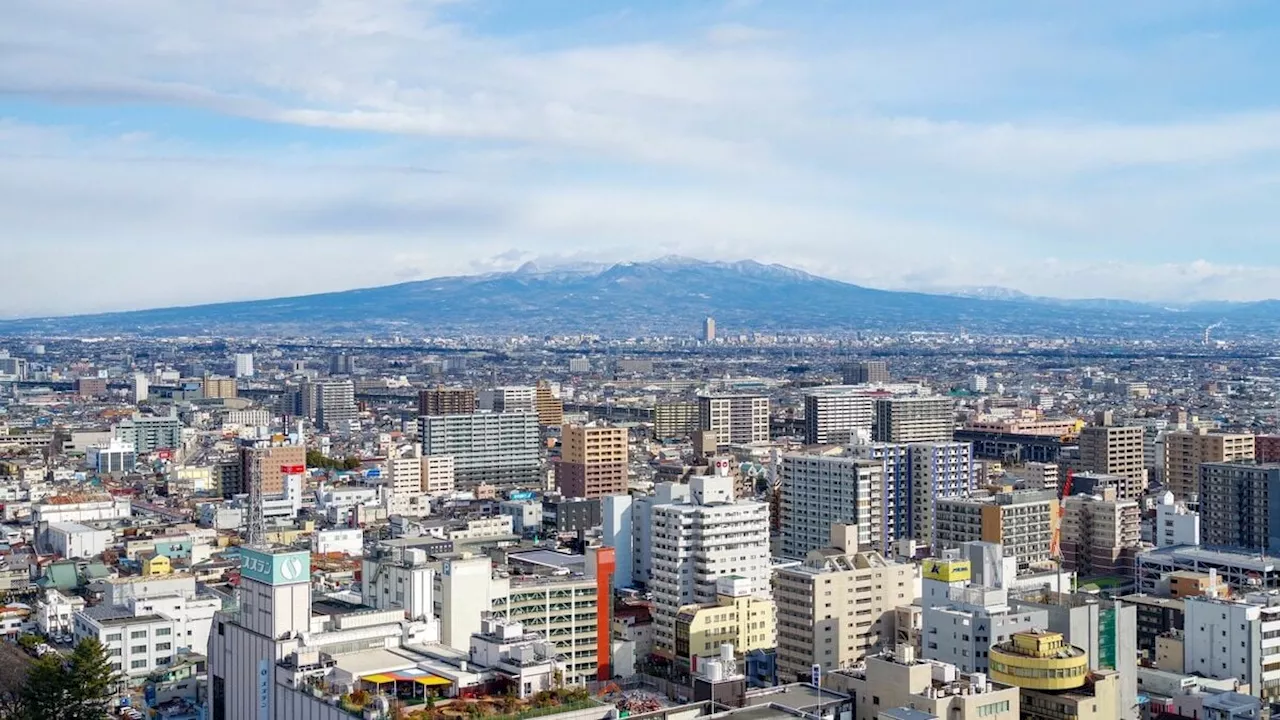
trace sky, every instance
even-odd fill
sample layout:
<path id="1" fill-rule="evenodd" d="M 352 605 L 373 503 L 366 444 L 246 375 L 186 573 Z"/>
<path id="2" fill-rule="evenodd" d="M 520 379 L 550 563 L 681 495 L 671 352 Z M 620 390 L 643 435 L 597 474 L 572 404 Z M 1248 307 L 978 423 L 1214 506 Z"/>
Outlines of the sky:
<path id="1" fill-rule="evenodd" d="M 24 317 L 303 294 L 540 264 L 641 260 L 671 254 L 718 260 L 757 259 L 874 287 L 924 290 L 997 285 L 1038 295 L 1171 301 L 1280 298 L 1280 5 L 1266 0 L 1136 0 L 884 2 L 880 0 L 183 0 L 6 0 L 0 31 L 0 274 L 6 290 L 0 316 Z"/>

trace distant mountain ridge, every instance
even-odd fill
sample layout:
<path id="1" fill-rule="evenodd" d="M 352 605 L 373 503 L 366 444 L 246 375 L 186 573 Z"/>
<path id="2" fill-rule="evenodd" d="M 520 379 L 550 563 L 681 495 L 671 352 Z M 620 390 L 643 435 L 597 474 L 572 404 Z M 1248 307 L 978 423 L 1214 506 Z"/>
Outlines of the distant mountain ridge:
<path id="1" fill-rule="evenodd" d="M 994 332 L 1049 336 L 1150 333 L 1188 333 L 1223 319 L 1226 333 L 1235 325 L 1268 332 L 1280 325 L 1280 303 L 1217 303 L 1207 309 L 1172 309 L 1129 301 L 1038 298 L 993 287 L 946 294 L 879 290 L 825 278 L 782 265 L 745 260 L 728 262 L 669 256 L 650 261 L 541 268 L 529 262 L 512 271 L 436 278 L 378 287 L 294 297 L 55 318 L 0 321 L 0 333 L 61 335 L 118 334 L 167 335 L 297 334 L 302 335 L 365 335 L 377 332 L 482 335 L 588 333 L 619 337 L 646 335 L 692 336 L 706 316 L 714 317 L 723 333 L 736 334 L 754 331 L 883 332 L 904 330 Z"/>

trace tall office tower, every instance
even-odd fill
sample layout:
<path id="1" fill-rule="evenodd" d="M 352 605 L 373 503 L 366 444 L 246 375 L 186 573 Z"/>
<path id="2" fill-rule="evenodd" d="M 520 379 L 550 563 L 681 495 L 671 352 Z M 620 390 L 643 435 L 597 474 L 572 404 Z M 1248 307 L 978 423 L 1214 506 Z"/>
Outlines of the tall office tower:
<path id="1" fill-rule="evenodd" d="M 1255 465 L 1242 462 L 1207 462 L 1200 465 L 1201 477 L 1199 491 L 1200 541 L 1206 546 L 1235 547 L 1258 553 L 1280 554 L 1280 464 Z"/>
<path id="2" fill-rule="evenodd" d="M 261 484 L 263 497 L 275 497 L 284 495 L 286 491 L 286 478 L 292 474 L 301 474 L 290 471 L 285 473 L 284 468 L 306 468 L 306 448 L 301 445 L 274 444 L 267 442 L 244 444 L 240 449 L 241 464 L 242 492 L 248 492 L 249 484 L 256 482 Z"/>
<path id="3" fill-rule="evenodd" d="M 818 444 L 846 442 L 851 433 L 865 432 L 869 439 L 874 418 L 873 400 L 864 390 L 846 387 L 819 387 L 804 394 L 805 430 L 805 444 Z"/>
<path id="4" fill-rule="evenodd" d="M 209 399 L 221 398 L 222 399 L 229 399 L 238 397 L 238 390 L 235 378 L 222 377 L 206 375 L 202 377 L 201 381 L 202 393 L 204 398 Z"/>
<path id="5" fill-rule="evenodd" d="M 699 402 L 676 401 L 655 404 L 653 412 L 653 427 L 654 437 L 659 440 L 685 438 L 700 429 L 700 417 Z"/>
<path id="6" fill-rule="evenodd" d="M 220 612 L 215 616 L 207 650 L 211 719 L 327 717 L 323 714 L 305 715 L 286 704 L 289 693 L 276 680 L 277 663 L 301 647 L 301 638 L 312 630 L 310 552 L 242 547 L 239 598 L 236 610 Z"/>
<path id="7" fill-rule="evenodd" d="M 332 375 L 351 375 L 356 373 L 356 361 L 354 356 L 343 354 L 337 354 L 330 357 L 329 372 Z"/>
<path id="8" fill-rule="evenodd" d="M 886 546 L 884 525 L 887 514 L 884 504 L 884 468 L 881 462 L 856 458 L 795 453 L 781 455 L 778 471 L 781 478 L 782 534 L 781 556 L 798 559 L 807 557 L 809 553 L 830 546 L 832 525 L 847 524 L 856 530 L 857 549 L 880 549 Z"/>
<path id="9" fill-rule="evenodd" d="M 176 413 L 176 409 L 170 407 L 170 415 L 164 416 L 143 415 L 137 412 L 130 418 L 123 420 L 114 427 L 113 434 L 117 439 L 133 444 L 138 454 L 147 454 L 166 449 L 172 450 L 182 446 L 182 433 L 183 425 Z"/>
<path id="10" fill-rule="evenodd" d="M 811 667 L 818 663 L 825 671 L 849 667 L 884 647 L 893 646 L 895 634 L 894 609 L 901 605 L 908 605 L 914 600 L 916 565 L 909 563 L 896 563 L 873 551 L 860 550 L 853 527 L 846 525 L 834 525 L 829 528 L 831 538 L 827 546 L 808 553 L 802 564 L 779 567 L 774 574 L 774 595 L 777 607 L 778 640 L 777 645 L 778 676 L 784 683 L 809 676 Z"/>
<path id="11" fill-rule="evenodd" d="M 1146 493 L 1146 479 L 1144 445 L 1144 428 L 1137 426 L 1124 426 L 1105 425 L 1084 427 L 1078 439 L 1080 456 L 1078 470 L 1085 472 L 1112 475 L 1126 478 L 1117 492 L 1119 499 L 1138 499 Z"/>
<path id="12" fill-rule="evenodd" d="M 905 397 L 877 398 L 874 403 L 873 439 L 879 442 L 905 443 L 924 442 L 948 442 L 953 439 L 955 427 L 955 411 L 953 399 L 943 396 L 903 396 Z"/>
<path id="13" fill-rule="evenodd" d="M 539 428 L 536 415 L 530 412 L 481 412 L 467 415 L 425 416 L 418 421 L 423 451 L 426 456 L 448 455 L 453 457 L 455 486 L 459 489 L 472 490 L 483 482 L 501 489 L 521 487 L 543 487 L 542 466 L 539 450 Z"/>
<path id="14" fill-rule="evenodd" d="M 424 455 L 421 459 L 421 491 L 432 496 L 446 495 L 455 491 L 455 464 L 452 455 Z"/>
<path id="15" fill-rule="evenodd" d="M 479 393 L 478 404 L 480 410 L 498 412 L 523 412 L 536 413 L 537 409 L 535 386 L 504 386 L 483 390 Z"/>
<path id="16" fill-rule="evenodd" d="M 1058 514 L 1057 490 L 1038 489 L 1007 492 L 963 498 L 941 498 L 935 503 L 937 543 L 939 549 L 959 548 L 962 544 L 975 541 L 993 542 L 1003 546 L 1006 557 L 1011 555 L 1017 558 L 1018 570 L 1024 571 L 1035 565 L 1049 560 L 1052 542 Z"/>
<path id="17" fill-rule="evenodd" d="M 1194 502 L 1200 486 L 1200 466 L 1205 463 L 1251 461 L 1255 460 L 1255 441 L 1253 435 L 1197 431 L 1166 433 L 1164 441 L 1164 479 L 1166 489 L 1173 492 L 1177 500 Z"/>
<path id="18" fill-rule="evenodd" d="M 977 484 L 972 460 L 972 447 L 969 443 L 947 442 L 943 443 L 916 443 L 908 446 L 908 462 L 911 505 L 910 520 L 910 537 L 916 538 L 923 547 L 934 547 L 936 542 L 936 505 L 939 499 L 965 497 L 972 493 Z"/>
<path id="19" fill-rule="evenodd" d="M 714 433 L 719 447 L 757 442 L 766 442 L 770 439 L 769 428 L 769 400 L 766 396 L 744 395 L 699 396 L 699 429 Z"/>
<path id="20" fill-rule="evenodd" d="M 1106 576 L 1132 577 L 1134 558 L 1140 542 L 1141 513 L 1137 501 L 1119 499 L 1114 489 L 1106 488 L 1101 495 L 1072 495 L 1064 500 L 1064 513 L 1061 532 L 1061 546 L 1064 558 L 1063 567 L 1077 572 L 1082 578 Z"/>
<path id="21" fill-rule="evenodd" d="M 315 412 L 315 420 L 317 425 L 330 432 L 349 432 L 351 421 L 358 419 L 359 414 L 355 399 L 354 383 L 348 379 L 341 381 L 325 381 L 314 384 Z"/>
<path id="22" fill-rule="evenodd" d="M 561 439 L 561 457 L 554 465 L 557 490 L 566 497 L 591 499 L 626 493 L 628 486 L 628 431 L 624 428 L 591 423 L 585 425 L 563 425 Z"/>
<path id="23" fill-rule="evenodd" d="M 475 390 L 470 388 L 452 388 L 439 387 L 420 390 L 418 400 L 418 414 L 432 416 L 439 415 L 470 414 L 477 411 L 477 398 Z"/>
<path id="24" fill-rule="evenodd" d="M 248 378 L 253 377 L 255 373 L 254 362 L 254 357 L 252 353 L 237 353 L 234 357 L 234 365 L 235 367 L 234 374 L 236 378 Z"/>
<path id="25" fill-rule="evenodd" d="M 709 343 L 714 342 L 716 338 L 716 323 L 713 317 L 706 317 L 703 323 L 703 327 L 702 338 L 704 342 Z"/>
<path id="26" fill-rule="evenodd" d="M 131 394 L 132 400 L 136 404 L 145 401 L 149 398 L 149 383 L 148 376 L 142 373 L 135 373 L 133 377 Z"/>
<path id="27" fill-rule="evenodd" d="M 690 479 L 688 499 L 667 504 L 656 504 L 650 509 L 652 542 L 650 549 L 652 568 L 648 585 L 654 600 L 655 652 L 669 658 L 676 655 L 676 616 L 681 607 L 696 603 L 715 602 L 717 579 L 732 575 L 747 579 L 754 594 L 769 594 L 771 566 L 769 549 L 768 507 L 765 503 L 734 499 L 734 479 L 709 476 L 697 476 Z"/>
<path id="28" fill-rule="evenodd" d="M 564 412 L 563 403 L 560 397 L 558 388 L 554 388 L 549 381 L 539 380 L 535 390 L 535 403 L 540 425 L 547 427 L 563 425 L 564 420 Z"/>
<path id="29" fill-rule="evenodd" d="M 881 384 L 890 382 L 890 377 L 886 361 L 862 361 L 845 365 L 841 368 L 843 384 L 849 385 L 875 383 Z"/>

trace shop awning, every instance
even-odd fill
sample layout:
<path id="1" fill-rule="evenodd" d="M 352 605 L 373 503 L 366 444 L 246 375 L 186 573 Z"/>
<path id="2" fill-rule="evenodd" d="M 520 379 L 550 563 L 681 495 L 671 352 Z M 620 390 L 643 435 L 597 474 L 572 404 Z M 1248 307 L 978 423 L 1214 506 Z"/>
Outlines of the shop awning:
<path id="1" fill-rule="evenodd" d="M 425 686 L 443 686 L 452 685 L 452 681 L 436 676 L 424 677 L 414 678 L 414 681 Z"/>
<path id="2" fill-rule="evenodd" d="M 393 682 L 397 679 L 391 675 L 383 674 L 371 674 L 360 679 L 379 685 L 387 683 Z"/>

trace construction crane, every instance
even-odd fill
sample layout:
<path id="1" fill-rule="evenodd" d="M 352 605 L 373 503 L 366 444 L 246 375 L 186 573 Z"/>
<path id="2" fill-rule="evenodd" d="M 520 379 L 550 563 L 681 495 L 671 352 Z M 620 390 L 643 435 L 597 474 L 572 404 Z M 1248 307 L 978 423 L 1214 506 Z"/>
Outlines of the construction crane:
<path id="1" fill-rule="evenodd" d="M 1053 533 L 1053 537 L 1051 545 L 1051 556 L 1060 561 L 1063 559 L 1061 548 L 1061 540 L 1062 526 L 1065 515 L 1065 500 L 1070 496 L 1073 480 L 1073 471 L 1068 469 L 1065 479 L 1060 488 L 1060 493 L 1057 522 Z"/>

